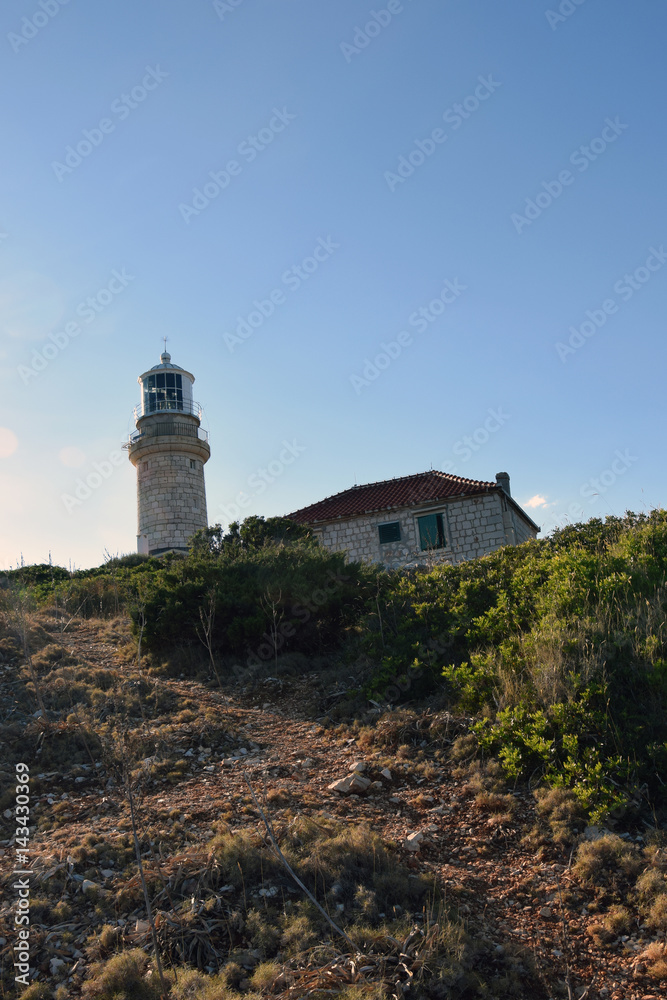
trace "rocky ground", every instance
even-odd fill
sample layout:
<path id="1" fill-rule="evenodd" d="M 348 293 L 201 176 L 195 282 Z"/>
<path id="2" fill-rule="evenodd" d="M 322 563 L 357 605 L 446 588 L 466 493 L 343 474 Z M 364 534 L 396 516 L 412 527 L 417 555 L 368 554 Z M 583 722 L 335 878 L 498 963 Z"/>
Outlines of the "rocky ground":
<path id="1" fill-rule="evenodd" d="M 571 997 L 611 1000 L 648 1000 L 662 996 L 665 983 L 646 976 L 640 953 L 659 936 L 637 925 L 602 944 L 588 933 L 593 914 L 600 909 L 600 890 L 578 878 L 572 870 L 572 850 L 544 839 L 538 849 L 523 842 L 526 832 L 537 825 L 532 792 L 521 787 L 493 797 L 464 767 L 455 767 L 442 752 L 420 736 L 418 722 L 383 720 L 379 732 L 334 724 L 326 717 L 305 718 L 302 693 L 309 677 L 289 682 L 267 679 L 250 690 L 217 688 L 183 679 L 160 678 L 161 697 L 171 695 L 173 704 L 197 705 L 191 716 L 164 729 L 149 721 L 140 724 L 147 751 L 137 783 L 136 808 L 140 836 L 161 831 L 174 849 L 146 850 L 145 865 L 171 877 L 180 863 L 194 882 L 207 864 L 207 844 L 219 830 L 265 829 L 250 789 L 272 823 L 286 813 L 367 825 L 395 848 L 404 864 L 440 885 L 471 936 L 481 938 L 499 955 L 511 952 L 531 959 L 541 985 L 523 996 Z M 68 875 L 61 921 L 40 923 L 39 910 L 33 916 L 40 967 L 49 980 L 66 984 L 67 995 L 76 996 L 89 956 L 85 946 L 96 923 L 116 924 L 126 943 L 149 944 L 149 929 L 136 875 L 133 884 L 117 858 L 100 856 L 95 862 L 73 855 L 87 837 L 109 843 L 130 829 L 128 799 L 100 760 L 43 772 L 38 756 L 29 763 L 35 784 L 31 811 L 37 827 L 32 836 L 33 897 L 48 896 L 49 881 L 57 873 Z M 104 669 L 118 669 L 117 643 L 93 625 L 77 623 L 54 638 L 77 662 Z M 2 905 L 2 947 L 5 958 L 13 942 L 9 894 Z M 114 917 L 96 914 L 95 897 L 111 893 L 118 902 Z M 453 738 L 465 728 L 463 721 L 443 718 Z M 7 838 L 0 846 L 4 862 L 13 861 L 14 847 Z M 168 919 L 169 903 L 164 897 L 155 904 L 163 919 Z M 127 661 L 122 668 L 130 684 L 137 668 Z M 13 821 L 6 812 L 2 836 L 9 838 Z M 4 695 L 11 671 L 5 667 Z"/>

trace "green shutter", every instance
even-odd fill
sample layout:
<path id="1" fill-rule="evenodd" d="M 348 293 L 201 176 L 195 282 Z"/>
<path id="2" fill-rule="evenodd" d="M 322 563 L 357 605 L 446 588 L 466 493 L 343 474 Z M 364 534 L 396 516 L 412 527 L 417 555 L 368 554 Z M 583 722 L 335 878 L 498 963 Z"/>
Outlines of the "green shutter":
<path id="1" fill-rule="evenodd" d="M 442 548 L 445 544 L 445 540 L 442 513 L 422 516 L 418 518 L 420 545 L 421 551 L 437 548 Z"/>
<path id="2" fill-rule="evenodd" d="M 400 531 L 400 523 L 397 521 L 378 526 L 380 544 L 384 544 L 397 541 L 400 541 L 401 536 Z"/>

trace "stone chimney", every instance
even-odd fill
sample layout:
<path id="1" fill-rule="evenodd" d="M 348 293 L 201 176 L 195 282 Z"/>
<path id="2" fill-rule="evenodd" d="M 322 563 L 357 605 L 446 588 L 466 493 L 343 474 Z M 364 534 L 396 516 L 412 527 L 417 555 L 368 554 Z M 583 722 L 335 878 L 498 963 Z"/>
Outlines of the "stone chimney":
<path id="1" fill-rule="evenodd" d="M 501 487 L 506 494 L 511 497 L 510 482 L 510 477 L 508 473 L 504 472 L 500 472 L 496 474 L 496 482 L 499 487 Z"/>

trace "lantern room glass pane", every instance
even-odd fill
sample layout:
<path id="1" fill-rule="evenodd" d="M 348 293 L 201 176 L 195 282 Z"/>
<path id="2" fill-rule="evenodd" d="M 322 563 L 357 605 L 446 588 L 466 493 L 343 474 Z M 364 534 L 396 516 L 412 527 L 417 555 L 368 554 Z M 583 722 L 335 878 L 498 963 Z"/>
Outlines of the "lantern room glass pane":
<path id="1" fill-rule="evenodd" d="M 144 413 L 150 413 L 167 410 L 183 410 L 182 375 L 174 373 L 162 373 L 154 375 L 148 375 L 144 382 L 143 391 Z"/>

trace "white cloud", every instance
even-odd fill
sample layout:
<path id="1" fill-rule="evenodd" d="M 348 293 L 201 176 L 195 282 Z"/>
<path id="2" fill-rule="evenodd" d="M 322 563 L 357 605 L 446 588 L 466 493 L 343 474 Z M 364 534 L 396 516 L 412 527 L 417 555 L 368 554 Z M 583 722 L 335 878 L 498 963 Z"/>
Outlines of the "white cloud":
<path id="1" fill-rule="evenodd" d="M 546 508 L 553 505 L 548 503 L 546 498 L 539 494 L 536 494 L 528 500 L 521 505 L 527 508 Z"/>

